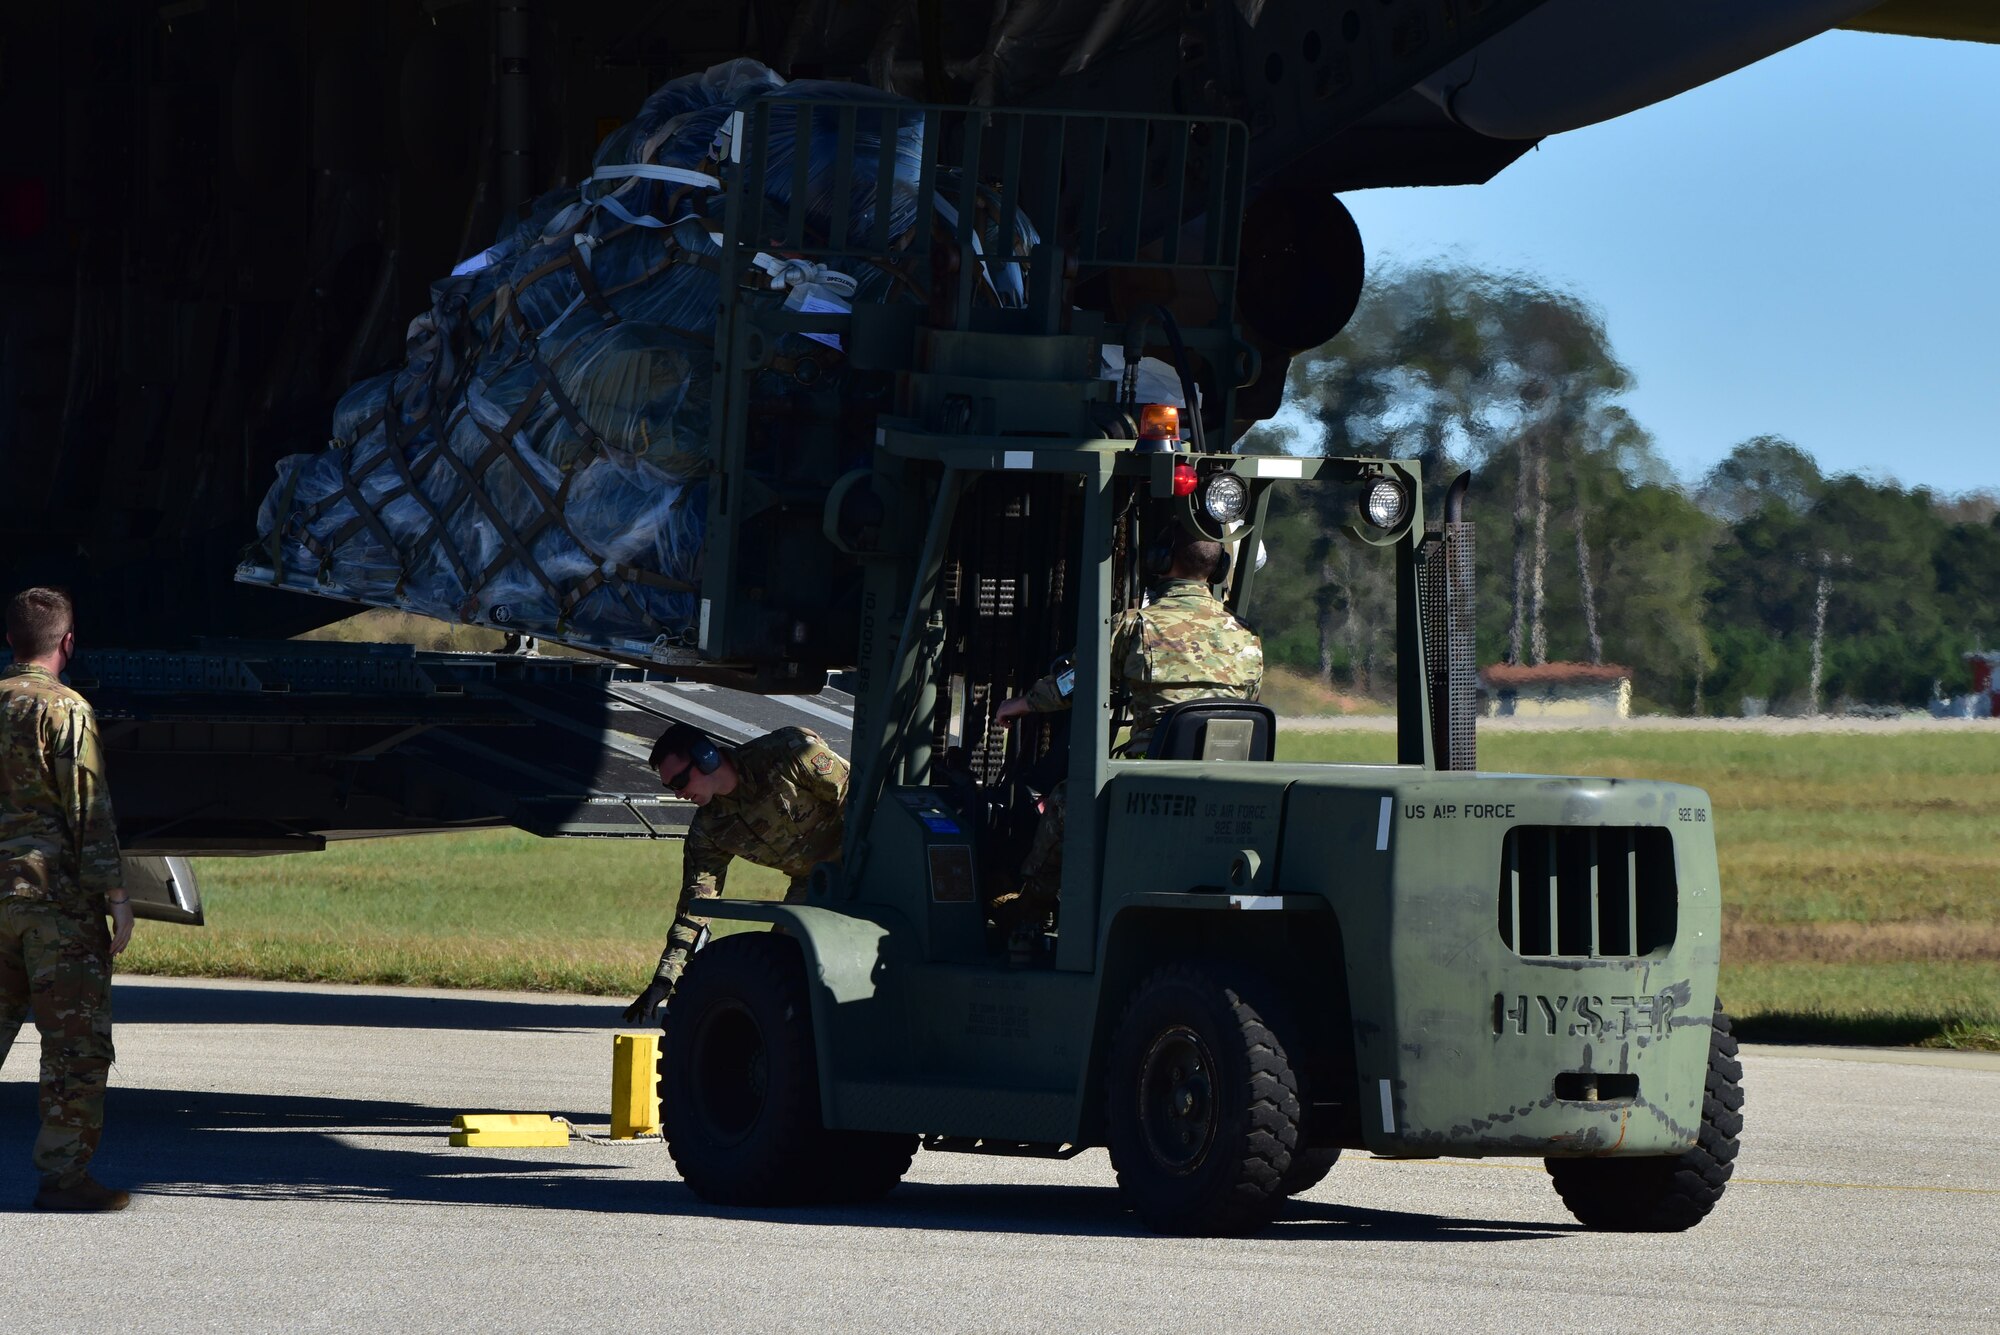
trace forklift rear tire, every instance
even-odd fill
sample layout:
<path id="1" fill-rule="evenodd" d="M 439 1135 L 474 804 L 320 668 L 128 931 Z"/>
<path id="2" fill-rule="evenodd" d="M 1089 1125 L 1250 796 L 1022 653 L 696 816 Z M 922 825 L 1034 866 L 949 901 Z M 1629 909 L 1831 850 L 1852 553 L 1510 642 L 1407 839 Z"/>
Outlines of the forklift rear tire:
<path id="1" fill-rule="evenodd" d="M 765 1206 L 859 1201 L 879 1198 L 899 1181 L 915 1149 L 916 1137 L 862 1132 L 828 1132 L 822 1124 L 810 1002 L 799 942 L 788 935 L 749 933 L 724 938 L 692 957 L 671 1002 L 662 1063 L 665 1138 L 678 1170 L 695 1194 L 716 1205 Z"/>
<path id="2" fill-rule="evenodd" d="M 1718 1005 L 1714 1013 L 1702 1112 L 1696 1145 L 1678 1156 L 1659 1157 L 1544 1160 L 1554 1186 L 1573 1216 L 1588 1229 L 1617 1232 L 1674 1232 L 1688 1230 L 1708 1215 L 1720 1199 L 1733 1172 L 1743 1121 L 1742 1070 L 1730 1018 Z"/>
<path id="3" fill-rule="evenodd" d="M 1166 1234 L 1230 1236 L 1252 1233 L 1267 1224 L 1284 1198 L 1283 1184 L 1298 1149 L 1301 1113 L 1296 1080 L 1284 1041 L 1246 994 L 1245 981 L 1187 964 L 1159 968 L 1137 987 L 1112 1043 L 1107 1069 L 1107 1137 L 1111 1159 L 1127 1201 L 1147 1226 Z"/>

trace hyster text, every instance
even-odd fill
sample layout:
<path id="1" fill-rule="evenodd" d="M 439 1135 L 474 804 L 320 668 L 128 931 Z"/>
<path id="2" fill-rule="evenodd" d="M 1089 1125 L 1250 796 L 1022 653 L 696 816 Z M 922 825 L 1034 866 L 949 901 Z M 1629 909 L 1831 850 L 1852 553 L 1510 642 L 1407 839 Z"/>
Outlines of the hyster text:
<path id="1" fill-rule="evenodd" d="M 1496 994 L 1493 1005 L 1493 1030 L 1496 1035 L 1534 1033 L 1552 1037 L 1560 1033 L 1572 1037 L 1623 1037 L 1636 1034 L 1663 1035 L 1668 1032 L 1678 1004 L 1674 991 L 1663 991 L 1651 996 Z"/>
<path id="2" fill-rule="evenodd" d="M 1166 817 L 1193 817 L 1196 809 L 1196 800 L 1192 794 L 1136 791 L 1128 794 L 1125 814 Z"/>

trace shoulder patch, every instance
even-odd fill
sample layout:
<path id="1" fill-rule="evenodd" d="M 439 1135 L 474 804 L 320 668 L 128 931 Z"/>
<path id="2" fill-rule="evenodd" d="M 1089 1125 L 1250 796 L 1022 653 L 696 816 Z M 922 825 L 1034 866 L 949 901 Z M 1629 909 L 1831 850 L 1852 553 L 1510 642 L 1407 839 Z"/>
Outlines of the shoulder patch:
<path id="1" fill-rule="evenodd" d="M 822 748 L 812 756 L 810 761 L 811 767 L 816 773 L 823 775 L 828 774 L 833 767 L 833 756 Z"/>

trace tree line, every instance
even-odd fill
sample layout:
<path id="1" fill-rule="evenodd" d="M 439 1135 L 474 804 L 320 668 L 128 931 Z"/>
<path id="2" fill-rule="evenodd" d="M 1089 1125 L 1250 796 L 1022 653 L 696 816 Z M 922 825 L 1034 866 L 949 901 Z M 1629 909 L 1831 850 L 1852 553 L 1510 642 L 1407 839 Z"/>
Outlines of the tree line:
<path id="1" fill-rule="evenodd" d="M 1622 400 L 1634 378 L 1615 355 L 1601 314 L 1580 297 L 1527 276 L 1436 264 L 1379 272 L 1350 325 L 1335 339 L 1293 361 L 1284 416 L 1250 434 L 1244 449 L 1413 458 L 1421 461 L 1434 517 L 1445 485 L 1462 467 L 1475 472 L 1467 516 L 1479 525 L 1479 663 L 1533 664 L 1569 660 L 1630 666 L 1641 705 L 1682 713 L 1734 714 L 1756 702 L 1797 713 L 1854 703 L 1913 706 L 1967 689 L 1963 652 L 2000 646 L 2000 500 L 1990 494 L 1950 498 L 1887 481 L 1823 473 L 1807 450 L 1778 434 L 1744 440 L 1698 482 L 1678 480 Z M 1352 499 L 1341 489 L 1309 484 L 1279 493 L 1264 539 L 1271 555 L 1251 610 L 1270 659 L 1342 688 L 1379 695 L 1394 689 L 1394 580 L 1388 562 L 1340 537 Z"/>

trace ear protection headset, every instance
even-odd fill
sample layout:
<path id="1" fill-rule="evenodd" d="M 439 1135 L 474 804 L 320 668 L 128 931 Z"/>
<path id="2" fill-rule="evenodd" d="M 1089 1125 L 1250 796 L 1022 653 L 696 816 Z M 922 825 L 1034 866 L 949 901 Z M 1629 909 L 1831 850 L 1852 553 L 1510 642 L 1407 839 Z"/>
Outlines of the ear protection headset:
<path id="1" fill-rule="evenodd" d="M 1142 550 L 1143 567 L 1149 579 L 1163 579 L 1171 573 L 1178 553 L 1189 541 L 1183 528 L 1176 522 L 1169 522 L 1160 525 Z M 1226 545 L 1208 576 L 1208 584 L 1226 583 L 1233 559 Z"/>
<path id="2" fill-rule="evenodd" d="M 685 754 L 699 773 L 712 775 L 721 765 L 721 753 L 711 738 L 690 724 L 676 723 L 656 742 L 653 754 L 658 757 L 676 753 Z"/>

